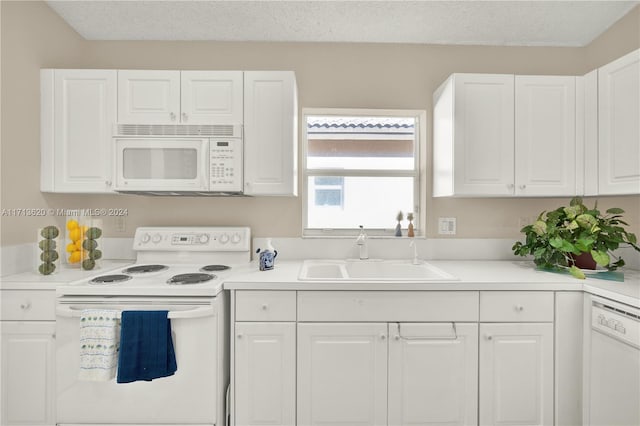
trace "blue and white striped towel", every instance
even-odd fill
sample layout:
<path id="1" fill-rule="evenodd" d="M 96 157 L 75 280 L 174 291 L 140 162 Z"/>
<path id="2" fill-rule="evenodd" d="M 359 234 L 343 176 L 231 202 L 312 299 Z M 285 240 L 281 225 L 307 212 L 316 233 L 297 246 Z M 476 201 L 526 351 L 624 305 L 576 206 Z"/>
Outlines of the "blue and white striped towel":
<path id="1" fill-rule="evenodd" d="M 79 379 L 85 381 L 109 381 L 115 377 L 118 357 L 120 334 L 120 312 L 113 310 L 98 310 L 88 309 L 82 311 L 80 318 L 80 366 Z"/>

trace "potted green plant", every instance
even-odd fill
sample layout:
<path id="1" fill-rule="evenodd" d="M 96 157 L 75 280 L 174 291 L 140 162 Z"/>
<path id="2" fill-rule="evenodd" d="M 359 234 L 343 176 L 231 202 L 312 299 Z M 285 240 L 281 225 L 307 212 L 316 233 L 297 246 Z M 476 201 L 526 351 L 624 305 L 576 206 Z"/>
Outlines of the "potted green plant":
<path id="1" fill-rule="evenodd" d="M 590 254 L 596 264 L 612 271 L 625 264 L 623 259 L 614 255 L 612 251 L 617 249 L 621 245 L 628 245 L 640 252 L 635 234 L 625 231 L 624 227 L 629 225 L 622 220 L 623 209 L 617 208 L 609 208 L 604 215 L 597 208 L 597 204 L 591 209 L 585 206 L 581 198 L 577 197 L 571 200 L 570 204 L 549 212 L 543 211 L 534 223 L 523 227 L 521 231 L 526 235 L 525 242 L 517 241 L 512 248 L 514 254 L 522 256 L 533 255 L 535 265 L 545 268 L 568 268 L 570 273 L 576 278 L 585 279 L 585 274 L 576 264 L 575 258 L 584 253 Z"/>

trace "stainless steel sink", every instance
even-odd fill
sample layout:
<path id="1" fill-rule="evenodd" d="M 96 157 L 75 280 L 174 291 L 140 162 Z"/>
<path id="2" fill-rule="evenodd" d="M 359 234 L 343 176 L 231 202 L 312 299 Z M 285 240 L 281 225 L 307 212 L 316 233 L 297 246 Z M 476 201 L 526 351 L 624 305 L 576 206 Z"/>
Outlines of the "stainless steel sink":
<path id="1" fill-rule="evenodd" d="M 450 281 L 457 280 L 457 278 L 424 261 L 415 264 L 408 260 L 305 260 L 300 271 L 299 280 L 334 281 Z"/>

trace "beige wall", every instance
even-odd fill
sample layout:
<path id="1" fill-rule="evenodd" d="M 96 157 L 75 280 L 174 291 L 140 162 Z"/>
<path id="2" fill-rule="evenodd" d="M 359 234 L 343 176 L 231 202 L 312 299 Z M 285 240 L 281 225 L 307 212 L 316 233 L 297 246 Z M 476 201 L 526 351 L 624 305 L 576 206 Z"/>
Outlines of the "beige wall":
<path id="1" fill-rule="evenodd" d="M 131 236 L 135 227 L 143 225 L 249 225 L 255 236 L 300 236 L 302 198 L 189 198 L 44 194 L 39 192 L 39 68 L 243 69 L 286 69 L 296 71 L 300 107 L 349 107 L 419 109 L 427 111 L 428 121 L 426 188 L 427 210 L 427 236 L 436 237 L 437 216 L 458 217 L 458 237 L 477 238 L 519 238 L 520 218 L 533 218 L 541 210 L 554 208 L 568 199 L 435 199 L 430 197 L 431 93 L 451 72 L 489 72 L 531 74 L 581 74 L 607 60 L 612 50 L 618 56 L 639 47 L 637 24 L 640 7 L 587 48 L 532 48 L 387 44 L 166 42 L 100 42 L 83 40 L 42 2 L 2 2 L 2 135 L 1 208 L 66 208 L 115 207 L 128 209 L 125 233 L 116 232 L 114 220 L 108 219 L 104 223 L 106 237 Z M 34 241 L 34 228 L 54 222 L 62 225 L 62 218 L 2 217 L 1 243 L 6 245 Z M 640 229 L 640 197 L 601 197 L 598 204 L 603 207 L 616 205 L 626 209 L 635 233 Z"/>

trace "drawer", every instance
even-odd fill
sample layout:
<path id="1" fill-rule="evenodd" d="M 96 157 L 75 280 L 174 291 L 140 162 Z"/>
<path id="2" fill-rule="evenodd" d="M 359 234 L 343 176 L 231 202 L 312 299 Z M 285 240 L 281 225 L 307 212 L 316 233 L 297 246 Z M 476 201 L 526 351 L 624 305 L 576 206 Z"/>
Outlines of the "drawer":
<path id="1" fill-rule="evenodd" d="M 554 296 L 553 292 L 528 291 L 501 291 L 491 292 L 485 291 L 480 293 L 480 321 L 485 322 L 552 322 L 554 319 Z"/>
<path id="2" fill-rule="evenodd" d="M 320 321 L 324 322 L 343 321 L 369 321 L 392 322 L 432 321 L 462 321 L 475 322 L 479 320 L 478 304 L 479 293 L 471 291 L 306 291 L 298 293 L 298 321 Z"/>
<path id="3" fill-rule="evenodd" d="M 55 320 L 55 291 L 37 290 L 2 290 L 0 294 L 2 311 L 1 316 L 2 320 L 34 321 L 51 320 Z"/>
<path id="4" fill-rule="evenodd" d="M 236 291 L 235 296 L 235 321 L 296 321 L 296 291 Z"/>

